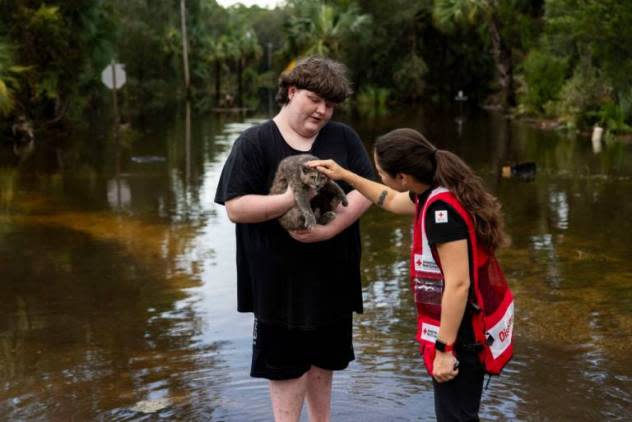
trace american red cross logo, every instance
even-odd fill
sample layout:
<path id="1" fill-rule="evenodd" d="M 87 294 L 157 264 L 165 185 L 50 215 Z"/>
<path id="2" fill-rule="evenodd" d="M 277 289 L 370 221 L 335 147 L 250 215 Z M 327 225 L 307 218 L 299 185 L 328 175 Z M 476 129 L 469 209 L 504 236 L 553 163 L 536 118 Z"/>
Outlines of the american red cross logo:
<path id="1" fill-rule="evenodd" d="M 435 211 L 435 222 L 438 223 L 445 223 L 448 221 L 448 217 L 447 210 L 437 210 L 439 211 Z"/>

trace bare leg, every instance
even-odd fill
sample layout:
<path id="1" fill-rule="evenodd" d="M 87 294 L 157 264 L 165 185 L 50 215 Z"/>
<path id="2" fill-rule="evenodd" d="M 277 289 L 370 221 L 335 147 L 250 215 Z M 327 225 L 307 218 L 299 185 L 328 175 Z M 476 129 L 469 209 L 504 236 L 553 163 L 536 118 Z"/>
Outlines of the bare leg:
<path id="1" fill-rule="evenodd" d="M 306 393 L 308 378 L 307 373 L 300 377 L 295 379 L 276 381 L 269 381 L 269 389 L 275 422 L 298 422 L 300 416 L 303 403 Z"/>
<path id="2" fill-rule="evenodd" d="M 333 371 L 319 368 L 312 365 L 310 369 L 307 373 L 307 400 L 310 422 L 329 422 L 331 414 L 331 403 L 332 385 Z"/>

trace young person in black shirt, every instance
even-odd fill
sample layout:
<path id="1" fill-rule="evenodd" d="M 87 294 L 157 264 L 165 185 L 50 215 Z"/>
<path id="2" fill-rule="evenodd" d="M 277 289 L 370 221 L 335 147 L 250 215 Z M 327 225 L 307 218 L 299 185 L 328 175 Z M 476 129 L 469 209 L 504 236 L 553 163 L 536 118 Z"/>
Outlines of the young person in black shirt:
<path id="1" fill-rule="evenodd" d="M 284 194 L 268 195 L 279 161 L 288 156 L 304 153 L 335 160 L 366 178 L 374 178 L 370 160 L 357 134 L 346 125 L 330 121 L 335 105 L 343 101 L 352 93 L 342 65 L 328 59 L 313 57 L 300 61 L 291 72 L 280 77 L 277 100 L 282 107 L 279 113 L 271 120 L 247 130 L 236 140 L 223 169 L 216 195 L 215 202 L 226 206 L 229 218 L 236 223 L 238 292 L 238 311 L 255 313 L 255 322 L 251 376 L 268 378 L 275 421 L 298 421 L 303 403 L 306 398 L 311 421 L 329 421 L 333 370 L 343 370 L 354 357 L 352 342 L 352 312 L 362 312 L 360 269 L 360 240 L 358 219 L 371 204 L 368 200 L 346 183 L 340 184 L 347 195 L 349 206 L 338 208 L 336 218 L 326 225 L 316 225 L 308 231 L 285 231 L 276 220 L 295 204 L 290 187 Z"/>
<path id="2" fill-rule="evenodd" d="M 440 421 L 477 421 L 483 383 L 484 368 L 480 360 L 481 343 L 476 343 L 472 317 L 474 308 L 468 304 L 473 296 L 472 276 L 480 268 L 474 268 L 473 250 L 492 252 L 504 243 L 505 237 L 499 201 L 483 188 L 481 180 L 460 158 L 448 151 L 437 149 L 418 132 L 412 129 L 397 129 L 377 139 L 374 154 L 376 168 L 384 184 L 377 183 L 360 176 L 331 160 L 321 160 L 308 163 L 333 179 L 347 182 L 376 204 L 393 213 L 416 215 L 415 232 L 411 268 L 412 279 L 419 316 L 418 337 L 422 343 L 425 363 L 433 378 L 436 417 Z M 428 319 L 426 312 L 436 312 L 437 326 L 423 325 Z M 440 288 L 436 294 L 436 302 L 432 302 L 432 283 L 438 280 Z M 433 280 L 426 277 L 434 272 L 438 276 Z M 432 346 L 424 346 L 424 340 Z M 418 289 L 417 281 L 423 288 Z"/>

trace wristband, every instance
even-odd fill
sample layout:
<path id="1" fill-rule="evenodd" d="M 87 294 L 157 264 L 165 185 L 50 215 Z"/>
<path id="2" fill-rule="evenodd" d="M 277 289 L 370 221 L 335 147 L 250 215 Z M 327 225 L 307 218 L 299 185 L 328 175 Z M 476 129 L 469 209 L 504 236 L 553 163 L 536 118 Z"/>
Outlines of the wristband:
<path id="1" fill-rule="evenodd" d="M 444 352 L 453 352 L 454 350 L 454 343 L 450 344 L 447 344 L 437 339 L 435 342 L 435 348 L 437 351 Z"/>

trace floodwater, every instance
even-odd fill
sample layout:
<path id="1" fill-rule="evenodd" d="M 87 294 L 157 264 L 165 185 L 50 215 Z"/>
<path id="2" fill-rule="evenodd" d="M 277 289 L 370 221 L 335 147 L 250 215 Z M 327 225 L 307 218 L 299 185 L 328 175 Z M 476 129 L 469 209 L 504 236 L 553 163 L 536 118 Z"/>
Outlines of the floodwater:
<path id="1" fill-rule="evenodd" d="M 182 110 L 137 122 L 120 133 L 118 147 L 109 128 L 98 125 L 56 137 L 40 133 L 32 155 L 18 160 L 9 146 L 3 144 L 0 184 L 0 420 L 107 421 L 140 420 L 271 421 L 266 381 L 249 378 L 252 315 L 236 313 L 234 230 L 223 208 L 212 203 L 219 173 L 232 143 L 241 131 L 262 119 L 231 117 L 195 116 L 189 124 Z M 472 165 L 502 202 L 513 245 L 498 254 L 516 297 L 516 354 L 501 377 L 494 377 L 483 395 L 481 414 L 484 420 L 559 421 L 627 420 L 632 407 L 632 145 L 610 141 L 593 146 L 589 138 L 542 131 L 480 111 L 458 121 L 454 113 L 418 110 L 368 119 L 340 117 L 353 125 L 370 147 L 374 137 L 398 126 L 418 127 L 441 147 L 453 150 Z M 364 315 L 355 316 L 355 362 L 334 378 L 333 419 L 337 421 L 433 421 L 432 386 L 415 351 L 414 309 L 408 289 L 407 259 L 410 242 L 410 218 L 395 217 L 373 208 L 362 218 Z M 499 177 L 502 163 L 536 161 L 538 173 L 533 181 Z"/>

